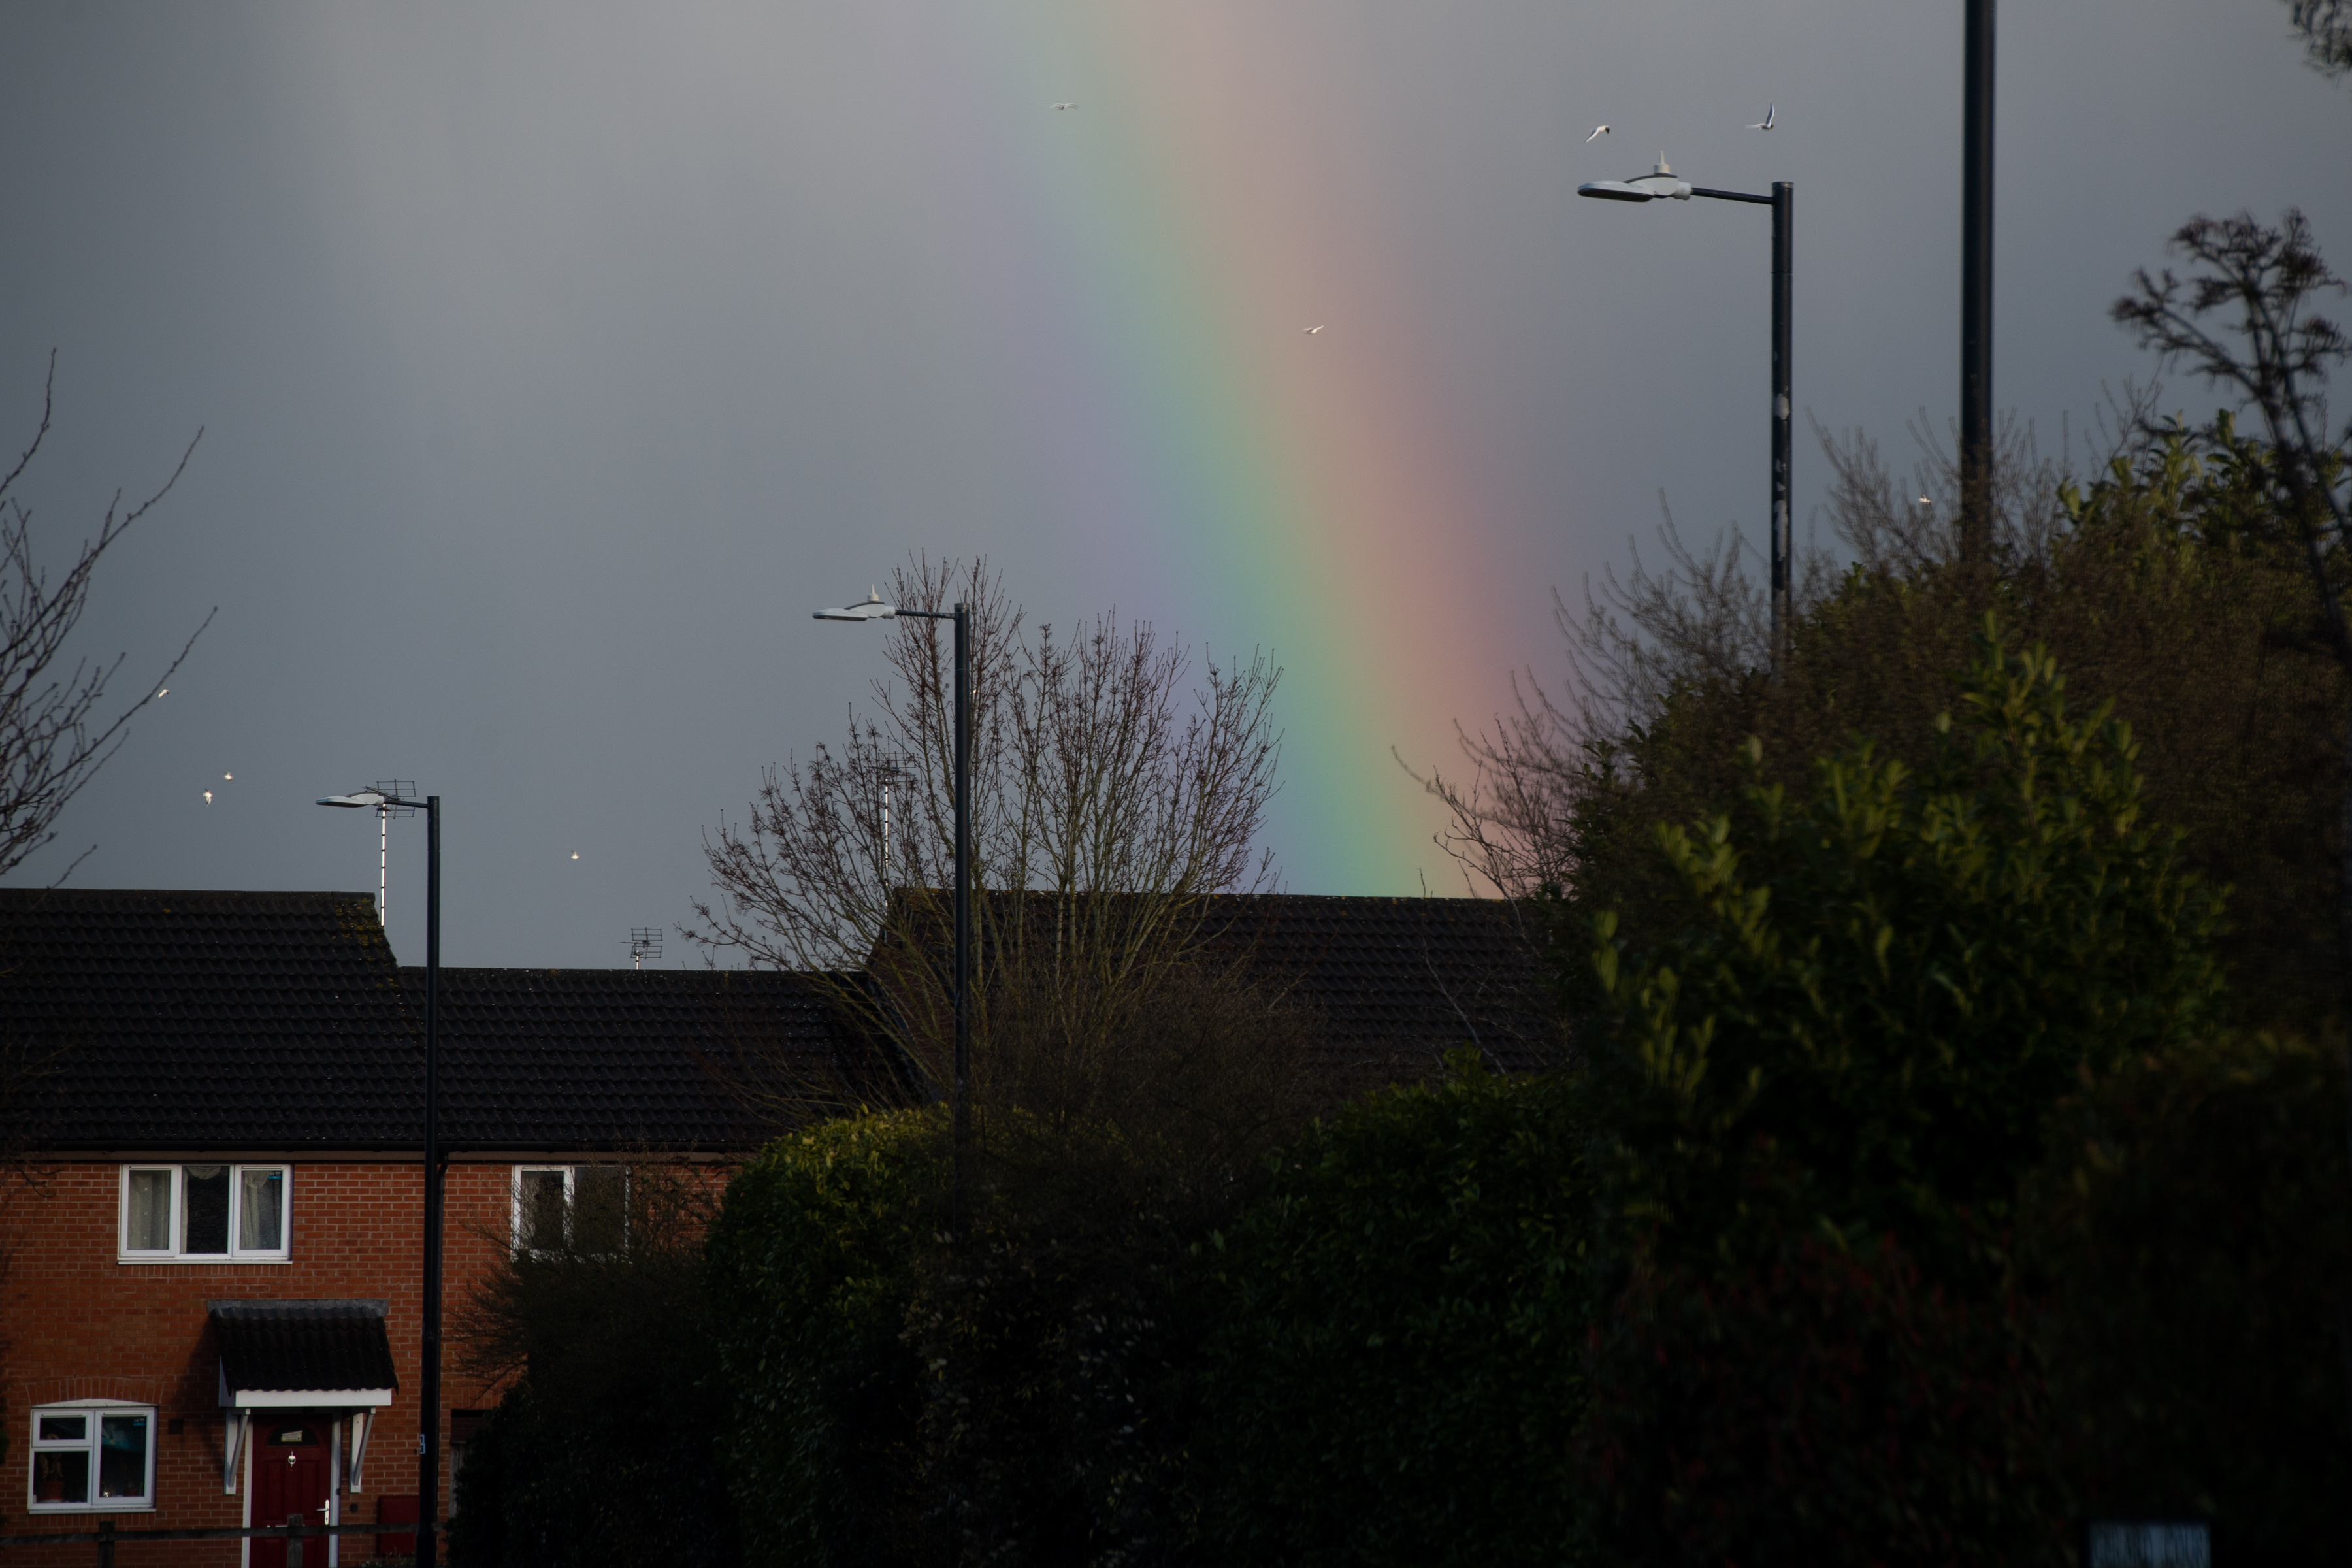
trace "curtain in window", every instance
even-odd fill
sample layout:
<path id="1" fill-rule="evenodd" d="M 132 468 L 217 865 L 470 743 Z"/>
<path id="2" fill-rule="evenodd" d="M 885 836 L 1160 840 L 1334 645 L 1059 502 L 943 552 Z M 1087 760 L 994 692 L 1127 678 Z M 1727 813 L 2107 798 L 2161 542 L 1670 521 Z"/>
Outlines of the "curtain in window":
<path id="1" fill-rule="evenodd" d="M 247 1170 L 241 1173 L 238 1237 L 239 1250 L 276 1250 L 283 1246 L 284 1172 L 277 1170 Z"/>
<path id="2" fill-rule="evenodd" d="M 517 1238 L 520 1245 L 528 1249 L 558 1249 L 563 1245 L 566 1228 L 566 1172 L 559 1169 L 526 1171 L 520 1173 L 519 1216 L 520 1235 Z"/>
<path id="3" fill-rule="evenodd" d="M 128 1173 L 126 1230 L 124 1245 L 127 1250 L 164 1251 L 170 1248 L 172 1171 L 166 1170 L 132 1171 Z"/>

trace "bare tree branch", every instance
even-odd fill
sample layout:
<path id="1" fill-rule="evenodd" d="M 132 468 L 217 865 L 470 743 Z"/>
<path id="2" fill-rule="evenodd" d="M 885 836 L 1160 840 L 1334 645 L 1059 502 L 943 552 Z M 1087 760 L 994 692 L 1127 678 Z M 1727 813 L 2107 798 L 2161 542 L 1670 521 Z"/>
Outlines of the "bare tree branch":
<path id="1" fill-rule="evenodd" d="M 1769 605 L 1738 534 L 1727 528 L 1707 549 L 1693 549 L 1682 537 L 1662 495 L 1659 536 L 1667 565 L 1653 572 L 1632 540 L 1626 574 L 1607 568 L 1598 587 L 1587 580 L 1580 615 L 1555 593 L 1555 618 L 1568 650 L 1568 679 L 1556 692 L 1528 668 L 1513 673 L 1514 708 L 1475 732 L 1457 725 L 1467 775 L 1400 763 L 1447 807 L 1452 821 L 1436 840 L 1474 879 L 1512 898 L 1569 884 L 1578 869 L 1573 829 L 1580 805 L 1620 783 L 1627 740 L 1656 724 L 1675 691 L 1693 685 L 1735 685 L 1760 675 L 1769 660 Z M 1957 560 L 1957 459 L 1932 437 L 1924 413 L 1909 427 L 1922 456 L 1900 485 L 1869 437 L 1813 428 L 1832 472 L 1828 510 L 1834 532 L 1864 573 L 1897 574 Z M 1995 457 L 1995 550 L 2009 565 L 2045 554 L 2063 519 L 2057 497 L 2060 464 L 2042 456 L 2032 428 L 2011 416 L 2001 421 Z M 1801 617 L 1822 602 L 1836 585 L 1842 566 L 1827 551 L 1808 547 L 1798 553 L 1793 596 Z"/>
<path id="2" fill-rule="evenodd" d="M 2352 74 L 2352 0 L 2290 0 L 2291 23 L 2304 41 L 2310 64 L 2323 74 L 2334 78 Z"/>
<path id="3" fill-rule="evenodd" d="M 1191 653 L 1150 627 L 1101 617 L 1066 638 L 1043 626 L 1031 637 L 986 565 L 917 561 L 893 576 L 895 602 L 917 609 L 973 605 L 973 883 L 976 898 L 974 1037 L 987 1040 L 991 1008 L 1002 1004 L 1066 1012 L 1055 1026 L 1072 1039 L 1103 1041 L 1196 944 L 1211 894 L 1271 890 L 1272 857 L 1256 847 L 1280 754 L 1270 708 L 1279 672 L 1263 657 L 1195 671 Z M 942 950 L 954 865 L 951 635 L 932 620 L 898 619 L 884 652 L 894 679 L 876 681 L 868 717 L 853 719 L 845 746 L 768 773 L 746 819 L 721 823 L 705 842 L 718 898 L 698 905 L 685 937 L 761 965 L 814 973 L 876 1037 L 893 1042 L 928 1084 L 938 1085 L 951 1019 Z M 885 786 L 894 793 L 887 838 L 881 809 Z"/>
<path id="4" fill-rule="evenodd" d="M 97 716 L 107 689 L 127 655 L 105 665 L 78 660 L 68 677 L 51 672 L 86 608 L 98 561 L 128 530 L 146 516 L 177 483 L 203 435 L 200 429 L 164 483 L 144 501 L 125 510 L 118 491 L 94 540 L 85 541 L 74 563 L 52 589 L 34 549 L 33 513 L 11 494 L 49 432 L 56 363 L 53 353 L 39 422 L 31 443 L 0 483 L 0 877 L 55 837 L 54 824 L 66 806 L 127 738 L 128 722 L 169 682 L 213 617 L 210 614 L 141 698 L 106 722 Z"/>
<path id="5" fill-rule="evenodd" d="M 2343 605 L 2342 563 L 2352 540 L 2352 426 L 2332 437 L 2326 393 L 2331 369 L 2352 356 L 2352 341 L 2335 321 L 2310 310 L 2318 295 L 2346 292 L 2346 283 L 2327 268 L 2299 210 L 2288 209 L 2279 228 L 2263 226 L 2246 213 L 2221 221 L 2199 215 L 2174 234 L 2169 247 L 2197 265 L 2189 278 L 2137 270 L 2132 293 L 2116 301 L 2111 315 L 2165 361 L 2179 362 L 2257 412 L 2265 426 L 2284 516 L 2297 530 L 2326 633 L 2346 669 L 2352 670 L 2352 631 Z M 2224 313 L 2221 326 L 2207 322 L 2217 310 Z"/>

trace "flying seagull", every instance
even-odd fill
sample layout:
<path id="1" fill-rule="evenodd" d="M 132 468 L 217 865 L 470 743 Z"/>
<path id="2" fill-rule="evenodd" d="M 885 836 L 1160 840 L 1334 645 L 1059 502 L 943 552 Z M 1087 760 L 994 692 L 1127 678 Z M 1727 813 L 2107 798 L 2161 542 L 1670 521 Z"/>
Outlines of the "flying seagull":
<path id="1" fill-rule="evenodd" d="M 1589 144 L 1601 135 L 1611 132 L 1612 127 L 1605 122 L 1597 126 L 1594 130 L 1584 141 Z"/>
<path id="2" fill-rule="evenodd" d="M 1073 110 L 1078 106 L 1075 101 L 1055 102 L 1052 107 L 1057 110 Z"/>
<path id="3" fill-rule="evenodd" d="M 212 803 L 214 796 L 212 792 L 207 790 L 204 792 L 204 798 L 208 805 Z"/>
<path id="4" fill-rule="evenodd" d="M 1302 330 L 1306 334 L 1310 335 L 1317 334 L 1325 330 L 1324 325 L 1320 324 Z"/>
<path id="5" fill-rule="evenodd" d="M 1751 124 L 1747 128 L 1768 132 L 1774 130 L 1777 111 L 1776 107 L 1768 103 L 1768 113 L 1764 121 Z"/>

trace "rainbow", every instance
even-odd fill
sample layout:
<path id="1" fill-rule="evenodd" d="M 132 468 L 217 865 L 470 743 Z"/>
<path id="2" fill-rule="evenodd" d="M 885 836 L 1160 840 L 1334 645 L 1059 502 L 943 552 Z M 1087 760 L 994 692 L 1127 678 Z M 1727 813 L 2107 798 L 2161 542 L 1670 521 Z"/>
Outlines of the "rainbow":
<path id="1" fill-rule="evenodd" d="M 1030 295 L 1024 315 L 1057 331 L 1087 384 L 1047 397 L 1038 429 L 1076 515 L 1111 520 L 1091 584 L 1111 603 L 1142 574 L 1179 585 L 1181 603 L 1213 607 L 1206 622 L 1274 650 L 1283 667 L 1284 789 L 1273 826 L 1287 885 L 1302 892 L 1462 892 L 1461 875 L 1429 842 L 1444 816 L 1393 759 L 1459 772 L 1454 721 L 1478 727 L 1507 700 L 1508 672 L 1536 651 L 1512 642 L 1526 620 L 1496 607 L 1528 586 L 1508 584 L 1462 432 L 1432 395 L 1407 284 L 1386 270 L 1378 172 L 1358 153 L 1339 66 L 1304 77 L 1293 68 L 1328 47 L 1285 34 L 1297 12 L 1270 5 L 1019 4 L 924 9 L 961 19 L 959 82 L 943 109 L 972 141 L 974 190 L 1049 239 L 1015 287 Z"/>

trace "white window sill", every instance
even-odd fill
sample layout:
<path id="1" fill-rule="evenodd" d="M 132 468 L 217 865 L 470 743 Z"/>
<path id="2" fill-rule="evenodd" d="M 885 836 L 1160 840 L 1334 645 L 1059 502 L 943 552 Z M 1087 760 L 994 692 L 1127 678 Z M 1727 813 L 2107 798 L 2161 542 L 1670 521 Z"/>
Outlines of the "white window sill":
<path id="1" fill-rule="evenodd" d="M 126 1502 L 119 1504 L 51 1504 L 29 1503 L 26 1510 L 29 1514 L 45 1518 L 57 1519 L 157 1512 L 157 1505 L 152 1500 L 135 1503 Z"/>
<path id="2" fill-rule="evenodd" d="M 220 1266 L 224 1265 L 272 1267 L 288 1265 L 292 1261 L 289 1256 L 260 1256 L 131 1254 L 118 1252 L 118 1265 L 157 1266 L 162 1267 L 199 1265 Z"/>

